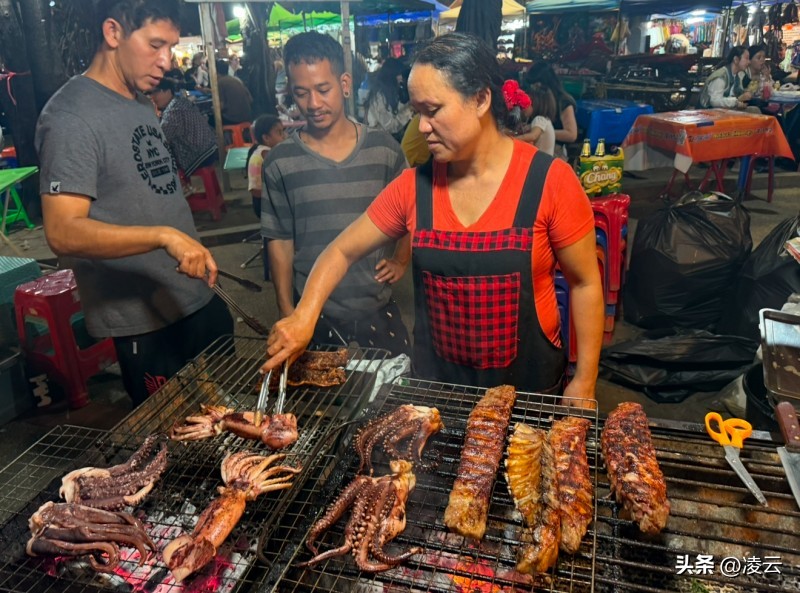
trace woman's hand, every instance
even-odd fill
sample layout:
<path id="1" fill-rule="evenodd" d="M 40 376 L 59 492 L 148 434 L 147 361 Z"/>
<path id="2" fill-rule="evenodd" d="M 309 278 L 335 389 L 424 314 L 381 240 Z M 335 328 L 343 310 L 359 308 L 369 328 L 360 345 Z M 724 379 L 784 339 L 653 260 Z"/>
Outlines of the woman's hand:
<path id="1" fill-rule="evenodd" d="M 375 278 L 377 282 L 387 282 L 392 285 L 402 278 L 408 266 L 408 261 L 402 261 L 393 256 L 392 258 L 380 260 L 376 267 L 376 273 Z"/>
<path id="2" fill-rule="evenodd" d="M 565 388 L 561 404 L 577 408 L 594 410 L 597 409 L 597 403 L 595 398 L 594 385 L 584 385 L 578 380 L 572 380 Z"/>
<path id="3" fill-rule="evenodd" d="M 278 367 L 285 361 L 293 362 L 305 350 L 313 335 L 315 320 L 309 320 L 297 313 L 296 309 L 291 315 L 280 320 L 274 324 L 267 339 L 267 355 L 268 359 L 259 371 L 265 373 Z"/>
<path id="4" fill-rule="evenodd" d="M 751 100 L 753 96 L 752 92 L 748 91 L 747 91 L 738 97 L 738 100 L 744 103 L 746 103 Z"/>

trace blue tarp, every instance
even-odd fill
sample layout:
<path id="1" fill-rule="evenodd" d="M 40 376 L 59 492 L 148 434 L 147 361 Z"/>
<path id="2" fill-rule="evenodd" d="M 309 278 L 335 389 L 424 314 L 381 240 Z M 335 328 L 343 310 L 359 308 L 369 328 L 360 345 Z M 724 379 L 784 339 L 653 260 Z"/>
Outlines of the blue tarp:
<path id="1" fill-rule="evenodd" d="M 526 13 L 560 13 L 567 12 L 588 11 L 593 12 L 615 10 L 619 9 L 620 0 L 535 0 L 526 3 Z"/>
<path id="2" fill-rule="evenodd" d="M 720 12 L 723 8 L 731 6 L 731 0 L 672 0 L 668 2 L 661 0 L 534 0 L 526 3 L 526 13 L 558 13 L 584 11 L 595 12 L 614 10 L 622 9 L 623 14 L 647 14 L 660 13 L 675 14 L 702 9 Z"/>
<path id="3" fill-rule="evenodd" d="M 622 0 L 622 12 L 625 14 L 634 15 L 638 14 L 643 15 L 656 13 L 674 15 L 697 10 L 705 10 L 718 13 L 731 6 L 731 0 L 670 0 L 668 3 L 663 0 Z"/>

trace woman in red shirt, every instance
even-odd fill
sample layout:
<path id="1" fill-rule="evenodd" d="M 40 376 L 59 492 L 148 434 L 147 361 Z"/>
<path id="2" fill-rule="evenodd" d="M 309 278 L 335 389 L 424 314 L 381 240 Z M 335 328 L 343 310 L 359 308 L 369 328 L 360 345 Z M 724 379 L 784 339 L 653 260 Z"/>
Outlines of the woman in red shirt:
<path id="1" fill-rule="evenodd" d="M 578 347 L 576 373 L 564 392 L 567 403 L 592 405 L 603 333 L 603 296 L 596 259 L 593 215 L 589 201 L 568 164 L 507 136 L 501 128 L 506 109 L 501 89 L 503 80 L 493 54 L 486 44 L 471 36 L 455 33 L 436 38 L 417 54 L 408 84 L 412 104 L 420 116 L 420 131 L 425 137 L 434 159 L 426 165 L 405 171 L 378 196 L 371 207 L 320 254 L 295 312 L 276 323 L 268 339 L 266 370 L 297 357 L 308 343 L 323 303 L 352 263 L 387 242 L 411 233 L 415 291 L 414 370 L 418 376 L 440 381 L 481 386 L 511 384 L 524 391 L 558 393 L 561 389 L 566 361 L 559 336 L 559 321 L 553 277 L 557 262 L 569 283 Z M 382 281 L 386 270 L 380 268 L 375 278 Z"/>

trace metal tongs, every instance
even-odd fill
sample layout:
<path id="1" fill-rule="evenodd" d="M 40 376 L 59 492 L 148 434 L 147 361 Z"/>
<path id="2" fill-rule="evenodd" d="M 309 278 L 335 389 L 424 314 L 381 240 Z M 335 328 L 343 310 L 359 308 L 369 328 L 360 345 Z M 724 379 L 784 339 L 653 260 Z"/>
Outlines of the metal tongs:
<path id="1" fill-rule="evenodd" d="M 220 286 L 219 281 L 212 286 L 212 290 L 234 311 L 241 317 L 244 323 L 260 335 L 265 337 L 269 334 L 269 330 L 262 325 L 259 321 L 244 311 L 240 305 Z"/>
<path id="2" fill-rule="evenodd" d="M 272 371 L 271 369 L 265 377 L 262 383 L 256 405 L 254 419 L 254 423 L 256 427 L 260 426 L 263 420 L 263 416 L 265 415 L 268 402 L 268 394 Z M 275 407 L 275 414 L 280 414 L 282 413 L 286 395 L 286 389 L 288 373 L 288 365 L 285 361 L 281 368 L 279 380 L 279 385 L 278 398 Z"/>

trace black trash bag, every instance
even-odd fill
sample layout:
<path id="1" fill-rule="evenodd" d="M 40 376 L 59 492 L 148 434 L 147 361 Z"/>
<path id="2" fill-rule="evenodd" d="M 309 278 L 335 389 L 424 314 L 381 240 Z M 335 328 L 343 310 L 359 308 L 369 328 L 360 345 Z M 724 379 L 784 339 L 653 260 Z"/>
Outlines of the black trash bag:
<path id="1" fill-rule="evenodd" d="M 683 329 L 659 329 L 645 332 L 637 339 L 620 343 L 604 349 L 600 362 L 604 377 L 614 382 L 643 392 L 651 399 L 659 403 L 679 403 L 696 391 L 719 391 L 751 366 L 759 343 L 739 336 L 716 335 L 703 330 Z"/>
<path id="2" fill-rule="evenodd" d="M 752 249 L 749 212 L 726 195 L 691 192 L 673 204 L 640 221 L 635 232 L 631 260 L 624 293 L 624 317 L 626 321 L 648 329 L 674 327 L 713 329 L 721 316 L 723 304 L 743 263 Z"/>
<path id="3" fill-rule="evenodd" d="M 760 339 L 759 324 L 759 310 L 764 308 L 781 309 L 792 293 L 800 292 L 800 265 L 786 250 L 784 245 L 787 240 L 797 237 L 800 226 L 800 215 L 781 222 L 768 234 L 743 264 L 730 299 L 723 307 L 723 313 L 717 328 L 718 333 L 743 336 L 755 340 Z"/>

